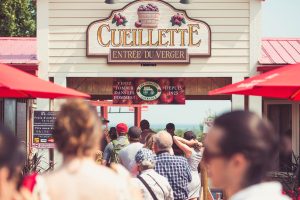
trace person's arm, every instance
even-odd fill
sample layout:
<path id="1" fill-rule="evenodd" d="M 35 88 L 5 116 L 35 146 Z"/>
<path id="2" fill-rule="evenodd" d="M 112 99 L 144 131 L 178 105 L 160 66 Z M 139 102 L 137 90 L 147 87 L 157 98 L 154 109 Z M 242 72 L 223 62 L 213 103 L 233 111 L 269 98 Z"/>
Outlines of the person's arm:
<path id="1" fill-rule="evenodd" d="M 183 140 L 178 139 L 181 137 L 173 136 L 174 141 L 177 146 L 182 150 L 187 158 L 189 158 L 191 156 L 192 152 L 192 148 L 190 147 L 186 144 L 181 141 Z"/>
<path id="2" fill-rule="evenodd" d="M 111 154 L 112 148 L 112 143 L 110 143 L 105 147 L 103 155 L 103 159 L 102 164 L 105 165 L 109 162 Z"/>
<path id="3" fill-rule="evenodd" d="M 186 160 L 186 165 L 185 163 L 186 168 L 187 178 L 188 178 L 188 182 L 191 182 L 192 181 L 192 177 L 190 168 L 187 161 Z"/>
<path id="4" fill-rule="evenodd" d="M 198 142 L 195 140 L 190 140 L 190 141 L 183 138 L 182 137 L 174 136 L 174 138 L 175 138 L 179 141 L 191 147 L 192 146 L 196 143 L 194 142 Z"/>

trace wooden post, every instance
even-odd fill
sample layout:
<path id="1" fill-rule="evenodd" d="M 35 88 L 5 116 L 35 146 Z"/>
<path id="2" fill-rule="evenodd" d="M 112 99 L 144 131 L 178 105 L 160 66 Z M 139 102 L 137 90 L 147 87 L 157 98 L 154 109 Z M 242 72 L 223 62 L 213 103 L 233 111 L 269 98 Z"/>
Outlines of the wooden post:
<path id="1" fill-rule="evenodd" d="M 139 107 L 134 107 L 134 125 L 138 127 L 140 126 L 141 116 L 142 118 L 141 114 L 142 116 L 142 111 L 141 106 L 137 106 Z"/>
<path id="2" fill-rule="evenodd" d="M 53 148 L 49 148 L 49 165 L 51 170 L 55 169 L 54 168 L 54 158 L 55 160 L 54 155 L 54 150 Z M 48 110 L 53 111 L 54 111 L 54 101 L 55 100 L 51 99 L 49 101 L 49 107 L 50 109 Z"/>
<path id="3" fill-rule="evenodd" d="M 27 110 L 28 114 L 28 134 L 27 138 L 28 140 L 26 141 L 29 141 L 29 145 L 27 145 L 27 152 L 29 153 L 32 148 L 33 140 L 33 116 L 34 114 L 32 106 L 33 105 L 33 101 L 30 99 L 28 100 L 27 101 L 28 105 L 27 106 L 28 112 Z"/>
<path id="4" fill-rule="evenodd" d="M 108 119 L 108 106 L 101 106 L 100 110 L 101 108 L 101 116 L 105 118 L 106 119 Z"/>
<path id="5" fill-rule="evenodd" d="M 201 182 L 203 189 L 203 200 L 208 200 L 209 192 L 208 181 L 207 172 L 205 166 L 202 164 L 200 164 L 201 174 Z"/>

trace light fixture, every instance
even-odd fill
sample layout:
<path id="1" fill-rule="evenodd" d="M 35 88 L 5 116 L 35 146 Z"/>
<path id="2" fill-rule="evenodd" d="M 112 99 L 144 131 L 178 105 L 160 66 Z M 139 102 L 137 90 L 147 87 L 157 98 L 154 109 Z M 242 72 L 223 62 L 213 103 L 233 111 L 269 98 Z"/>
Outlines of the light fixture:
<path id="1" fill-rule="evenodd" d="M 180 3 L 185 4 L 190 4 L 190 1 L 192 0 L 180 0 Z"/>
<path id="2" fill-rule="evenodd" d="M 116 2 L 113 0 L 105 0 L 105 3 L 108 4 L 114 4 Z"/>

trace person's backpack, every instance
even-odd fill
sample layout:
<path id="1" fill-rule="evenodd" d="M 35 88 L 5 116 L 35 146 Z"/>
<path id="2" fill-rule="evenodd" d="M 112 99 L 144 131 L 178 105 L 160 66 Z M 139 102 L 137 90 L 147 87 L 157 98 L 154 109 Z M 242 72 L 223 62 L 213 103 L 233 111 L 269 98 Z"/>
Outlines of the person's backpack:
<path id="1" fill-rule="evenodd" d="M 111 156 L 111 163 L 120 163 L 119 154 L 120 150 L 127 146 L 129 143 L 129 141 L 127 140 L 121 143 L 119 141 L 115 140 L 113 140 L 112 143 L 113 144 L 113 148 Z"/>

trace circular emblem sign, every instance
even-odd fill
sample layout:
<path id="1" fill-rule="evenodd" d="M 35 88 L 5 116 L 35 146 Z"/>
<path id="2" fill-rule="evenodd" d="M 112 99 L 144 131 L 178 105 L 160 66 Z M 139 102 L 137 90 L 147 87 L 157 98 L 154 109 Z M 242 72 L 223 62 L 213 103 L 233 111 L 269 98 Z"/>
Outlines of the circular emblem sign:
<path id="1" fill-rule="evenodd" d="M 142 99 L 146 101 L 150 101 L 158 99 L 160 97 L 162 90 L 161 92 L 161 88 L 157 83 L 150 81 L 146 81 L 138 86 L 136 90 L 138 96 Z"/>

